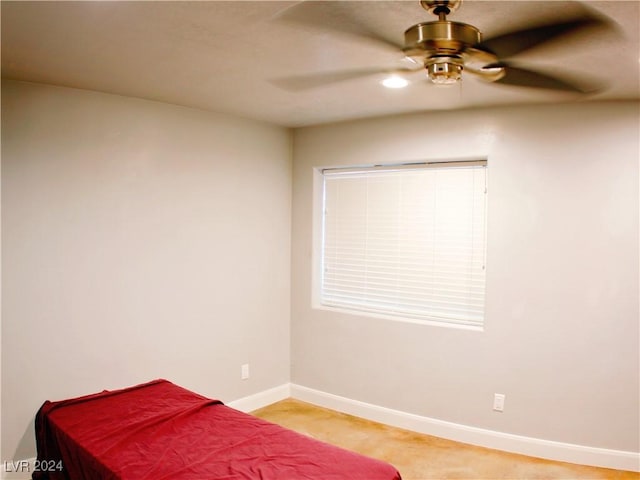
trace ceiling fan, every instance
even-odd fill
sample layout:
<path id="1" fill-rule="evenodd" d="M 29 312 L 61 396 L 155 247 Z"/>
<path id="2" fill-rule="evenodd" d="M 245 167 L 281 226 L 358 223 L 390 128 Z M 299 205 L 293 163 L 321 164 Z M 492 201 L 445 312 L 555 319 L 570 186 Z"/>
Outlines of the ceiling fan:
<path id="1" fill-rule="evenodd" d="M 344 23 L 339 26 L 329 23 L 322 24 L 326 28 L 335 28 L 344 33 L 354 34 L 381 42 L 400 51 L 414 64 L 415 68 L 389 69 L 378 68 L 316 74 L 283 78 L 272 81 L 278 86 L 291 90 L 303 90 L 349 79 L 387 72 L 398 73 L 411 73 L 424 68 L 430 81 L 439 85 L 449 85 L 459 83 L 465 74 L 471 74 L 485 81 L 515 86 L 530 87 L 584 93 L 592 93 L 600 88 L 592 79 L 573 77 L 566 73 L 549 74 L 538 70 L 520 67 L 510 61 L 511 57 L 544 43 L 561 42 L 569 34 L 597 27 L 613 28 L 611 22 L 599 15 L 585 9 L 572 17 L 536 25 L 526 29 L 509 32 L 489 39 L 483 39 L 481 31 L 472 25 L 450 20 L 446 18 L 460 7 L 462 0 L 419 0 L 420 5 L 430 13 L 436 16 L 438 20 L 416 24 L 404 31 L 404 44 L 400 45 L 354 22 L 346 30 Z M 320 26 L 317 20 L 297 14 L 289 19 L 296 22 Z"/>

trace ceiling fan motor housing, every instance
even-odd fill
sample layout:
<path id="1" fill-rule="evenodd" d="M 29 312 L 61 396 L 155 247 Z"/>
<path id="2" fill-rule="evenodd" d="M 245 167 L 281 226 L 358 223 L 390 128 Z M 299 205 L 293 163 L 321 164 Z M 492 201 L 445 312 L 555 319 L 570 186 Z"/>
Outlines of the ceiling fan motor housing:
<path id="1" fill-rule="evenodd" d="M 414 25 L 405 31 L 405 46 L 403 50 L 406 56 L 421 61 L 433 55 L 460 55 L 468 48 L 481 42 L 481 34 L 478 29 L 470 25 L 458 22 L 446 21 L 434 21 Z"/>
<path id="2" fill-rule="evenodd" d="M 404 54 L 415 62 L 424 66 L 427 70 L 430 78 L 434 83 L 445 84 L 455 83 L 461 79 L 463 69 L 467 68 L 474 73 L 480 73 L 483 66 L 497 61 L 496 56 L 488 52 L 473 47 L 482 41 L 482 34 L 476 27 L 463 23 L 444 20 L 415 24 L 405 31 L 405 46 L 403 50 Z"/>

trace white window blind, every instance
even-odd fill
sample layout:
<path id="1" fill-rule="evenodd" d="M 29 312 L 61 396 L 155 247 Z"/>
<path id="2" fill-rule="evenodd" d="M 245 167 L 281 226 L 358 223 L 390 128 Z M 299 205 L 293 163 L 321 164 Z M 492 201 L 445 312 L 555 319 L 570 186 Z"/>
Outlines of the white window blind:
<path id="1" fill-rule="evenodd" d="M 348 170 L 338 169 L 324 171 L 324 207 L 320 303 L 324 305 L 414 319 L 480 326 L 484 319 L 485 273 L 486 161 L 425 165 L 421 167 Z"/>

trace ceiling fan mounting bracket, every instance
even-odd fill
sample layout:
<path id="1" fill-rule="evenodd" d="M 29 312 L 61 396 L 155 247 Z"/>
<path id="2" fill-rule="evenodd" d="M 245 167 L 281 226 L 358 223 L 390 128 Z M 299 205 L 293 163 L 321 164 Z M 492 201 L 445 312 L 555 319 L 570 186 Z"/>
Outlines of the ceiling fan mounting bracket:
<path id="1" fill-rule="evenodd" d="M 442 13 L 447 15 L 456 11 L 459 7 L 463 0 L 421 0 L 420 3 L 421 6 L 430 13 L 438 16 Z"/>

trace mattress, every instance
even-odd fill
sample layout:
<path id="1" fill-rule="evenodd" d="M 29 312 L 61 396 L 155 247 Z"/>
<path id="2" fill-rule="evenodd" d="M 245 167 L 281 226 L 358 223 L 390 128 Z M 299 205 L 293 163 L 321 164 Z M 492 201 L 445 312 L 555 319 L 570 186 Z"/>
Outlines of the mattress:
<path id="1" fill-rule="evenodd" d="M 400 480 L 400 474 L 390 464 L 322 442 L 226 406 L 221 401 L 204 397 L 165 380 L 157 380 L 121 390 L 108 391 L 68 400 L 44 403 L 36 415 L 36 439 L 40 471 L 33 473 L 33 480 L 231 480 L 249 479 L 272 480 L 323 479 Z"/>

